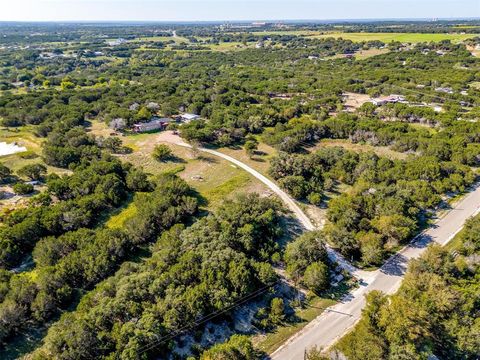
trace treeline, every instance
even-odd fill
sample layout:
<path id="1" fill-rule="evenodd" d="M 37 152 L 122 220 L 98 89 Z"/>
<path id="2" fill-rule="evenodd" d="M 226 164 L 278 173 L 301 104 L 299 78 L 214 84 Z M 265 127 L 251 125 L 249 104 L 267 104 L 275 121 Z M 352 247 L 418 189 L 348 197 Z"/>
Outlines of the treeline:
<path id="1" fill-rule="evenodd" d="M 356 32 L 379 33 L 438 33 L 442 34 L 455 33 L 468 33 L 477 34 L 480 24 L 477 20 L 469 21 L 444 21 L 440 20 L 435 22 L 422 22 L 418 21 L 408 22 L 384 22 L 361 24 L 348 25 L 344 30 L 346 32 Z"/>
<path id="2" fill-rule="evenodd" d="M 403 359 L 425 359 L 433 355 L 443 359 L 477 359 L 479 355 L 480 339 L 478 335 L 480 330 L 478 296 L 478 281 L 480 273 L 478 258 L 480 247 L 480 220 L 478 216 L 467 222 L 459 237 L 460 247 L 454 254 L 436 245 L 430 247 L 420 259 L 412 261 L 398 293 L 389 297 L 377 291 L 370 292 L 367 296 L 367 304 L 362 313 L 362 318 L 354 330 L 340 341 L 338 348 L 349 360 Z"/>
<path id="3" fill-rule="evenodd" d="M 67 309 L 77 297 L 114 272 L 123 261 L 137 252 L 138 248 L 152 241 L 158 234 L 175 224 L 186 221 L 197 210 L 197 201 L 185 181 L 172 176 L 165 176 L 152 183 L 143 171 L 114 157 L 110 153 L 120 146 L 116 140 L 95 138 L 78 125 L 83 123 L 83 119 L 62 116 L 55 121 L 51 115 L 48 122 L 48 136 L 43 145 L 44 161 L 48 164 L 72 169 L 72 174 L 60 176 L 51 173 L 46 179 L 47 190 L 33 198 L 28 207 L 11 212 L 2 218 L 3 225 L 0 229 L 0 265 L 2 269 L 2 278 L 0 304 L 0 341 L 8 341 L 14 335 L 29 328 L 43 325 L 63 310 Z M 111 210 L 120 207 L 134 193 L 134 204 L 137 209 L 137 215 L 128 221 L 124 230 L 111 230 L 102 228 L 101 221 Z M 34 269 L 23 273 L 21 268 L 13 269 L 22 262 L 26 263 L 31 255 L 34 262 Z"/>
<path id="4" fill-rule="evenodd" d="M 295 118 L 285 124 L 281 123 L 270 129 L 266 130 L 262 136 L 264 141 L 281 151 L 289 153 L 297 152 L 323 139 L 348 139 L 355 143 L 364 143 L 376 146 L 388 146 L 393 150 L 404 153 L 414 153 L 418 155 L 435 157 L 438 161 L 452 161 L 471 166 L 477 166 L 479 162 L 478 154 L 480 150 L 480 127 L 478 123 L 465 121 L 445 122 L 443 126 L 437 130 L 431 131 L 427 128 L 416 128 L 406 123 L 399 121 L 386 122 L 374 117 L 367 117 L 343 113 L 333 118 L 328 118 L 323 121 L 318 121 L 308 117 Z"/>
<path id="5" fill-rule="evenodd" d="M 18 61 L 7 54 L 2 72 L 6 84 L 16 80 L 28 81 L 39 89 L 24 94 L 3 94 L 0 101 L 0 115 L 5 126 L 37 125 L 36 133 L 44 137 L 54 121 L 67 120 L 78 124 L 89 119 L 98 118 L 109 124 L 121 118 L 127 126 L 139 121 L 145 121 L 155 114 L 169 116 L 183 112 L 197 113 L 209 121 L 202 124 L 193 123 L 185 127 L 184 135 L 187 139 L 224 145 L 240 142 L 250 133 L 261 133 L 264 129 L 280 124 L 287 126 L 290 120 L 306 114 L 319 121 L 343 109 L 342 92 L 349 91 L 377 96 L 383 94 L 402 93 L 413 103 L 440 103 L 446 111 L 436 114 L 427 108 L 411 108 L 398 104 L 378 114 L 379 118 L 446 124 L 454 122 L 458 117 L 475 118 L 475 112 L 470 108 L 478 103 L 479 93 L 470 83 L 478 80 L 475 72 L 464 69 L 475 69 L 479 60 L 471 56 L 464 45 L 447 42 L 436 44 L 419 44 L 409 51 L 396 51 L 359 61 L 347 60 L 323 61 L 314 58 L 348 50 L 360 45 L 341 40 L 329 39 L 303 39 L 293 41 L 303 42 L 296 48 L 251 49 L 235 52 L 195 51 L 183 53 L 163 50 L 135 51 L 120 63 L 76 64 L 60 69 L 58 63 L 49 67 L 30 58 L 28 65 L 16 68 Z M 454 94 L 440 93 L 434 90 L 440 86 L 453 88 Z M 131 51 L 132 43 L 115 48 L 111 51 Z M 374 115 L 369 109 L 362 109 L 368 118 Z M 444 56 L 436 55 L 436 50 L 446 51 Z M 462 107 L 461 102 L 468 104 L 469 113 Z M 158 105 L 153 109 L 147 106 L 152 102 Z M 62 90 L 56 90 L 52 86 L 60 86 Z M 468 88 L 467 95 L 460 93 Z M 429 48 L 428 55 L 422 52 Z"/>
<path id="6" fill-rule="evenodd" d="M 140 264 L 126 263 L 115 275 L 102 283 L 94 290 L 83 297 L 76 311 L 64 314 L 58 322 L 51 327 L 44 341 L 44 345 L 33 353 L 32 359 L 55 358 L 77 359 L 82 358 L 117 357 L 129 359 L 160 357 L 174 353 L 175 347 L 174 337 L 178 330 L 197 323 L 202 326 L 201 320 L 207 315 L 224 310 L 245 296 L 274 283 L 278 277 L 271 266 L 272 256 L 279 251 L 276 240 L 281 233 L 280 220 L 282 210 L 277 202 L 252 194 L 227 202 L 215 213 L 201 219 L 189 227 L 177 225 L 170 230 L 161 233 L 153 248 L 152 256 Z M 229 312 L 221 316 L 228 320 Z"/>
<path id="7" fill-rule="evenodd" d="M 365 265 L 380 264 L 388 253 L 409 240 L 420 224 L 424 222 L 427 215 L 426 211 L 438 205 L 443 194 L 461 192 L 477 178 L 470 167 L 453 162 L 443 162 L 432 156 L 411 157 L 406 160 L 392 160 L 378 156 L 373 153 L 357 153 L 338 147 L 321 149 L 309 155 L 288 154 L 282 153 L 271 161 L 270 174 L 293 196 L 299 199 L 305 199 L 314 204 L 321 204 L 325 190 L 334 190 L 337 183 L 351 185 L 352 189 L 331 200 L 328 205 L 328 219 L 330 223 L 326 229 L 328 239 L 345 256 L 359 260 Z"/>

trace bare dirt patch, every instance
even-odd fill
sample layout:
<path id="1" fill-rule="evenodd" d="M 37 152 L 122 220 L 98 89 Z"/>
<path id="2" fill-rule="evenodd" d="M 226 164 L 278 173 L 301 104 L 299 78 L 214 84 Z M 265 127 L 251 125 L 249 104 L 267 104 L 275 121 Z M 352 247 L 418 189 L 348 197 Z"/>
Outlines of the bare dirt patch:
<path id="1" fill-rule="evenodd" d="M 342 94 L 344 101 L 345 110 L 349 112 L 353 112 L 364 104 L 371 100 L 370 96 L 366 94 L 362 94 L 347 92 L 346 92 Z"/>

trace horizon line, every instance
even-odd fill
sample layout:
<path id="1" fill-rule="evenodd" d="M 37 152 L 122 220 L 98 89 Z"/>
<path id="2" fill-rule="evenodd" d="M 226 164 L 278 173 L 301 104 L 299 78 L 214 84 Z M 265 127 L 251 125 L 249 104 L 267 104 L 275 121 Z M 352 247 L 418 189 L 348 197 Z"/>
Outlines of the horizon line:
<path id="1" fill-rule="evenodd" d="M 278 23 L 304 23 L 327 22 L 331 23 L 342 22 L 373 22 L 390 21 L 394 22 L 409 21 L 435 22 L 440 21 L 480 21 L 480 17 L 419 17 L 397 18 L 377 18 L 336 18 L 314 19 L 244 19 L 226 20 L 222 19 L 208 20 L 145 20 L 138 19 L 132 20 L 119 19 L 115 20 L 63 20 L 59 19 L 55 20 L 0 20 L 0 23 L 80 23 L 136 23 L 246 23 L 255 22 Z"/>

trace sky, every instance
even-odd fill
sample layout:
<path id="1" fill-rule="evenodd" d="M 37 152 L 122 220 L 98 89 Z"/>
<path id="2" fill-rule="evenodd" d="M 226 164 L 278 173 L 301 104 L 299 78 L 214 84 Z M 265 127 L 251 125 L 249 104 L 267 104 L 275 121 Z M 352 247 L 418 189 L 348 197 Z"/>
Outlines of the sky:
<path id="1" fill-rule="evenodd" d="M 480 17 L 480 0 L 0 0 L 0 21 L 157 21 L 192 21 L 239 20 L 307 20 L 403 18 L 453 18 Z"/>

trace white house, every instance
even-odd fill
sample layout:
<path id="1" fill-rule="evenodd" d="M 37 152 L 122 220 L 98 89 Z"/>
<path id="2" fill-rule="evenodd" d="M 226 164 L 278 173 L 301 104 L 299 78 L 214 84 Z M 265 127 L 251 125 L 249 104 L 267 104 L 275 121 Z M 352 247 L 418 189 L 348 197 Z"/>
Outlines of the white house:
<path id="1" fill-rule="evenodd" d="M 198 115 L 189 113 L 185 113 L 180 116 L 181 120 L 182 120 L 186 122 L 190 122 L 190 121 L 199 119 L 201 117 Z"/>

